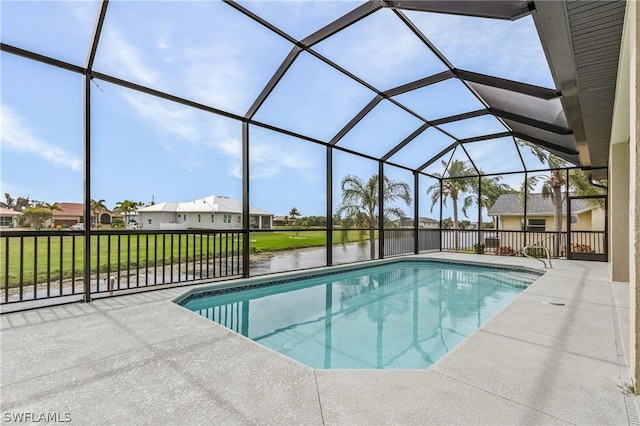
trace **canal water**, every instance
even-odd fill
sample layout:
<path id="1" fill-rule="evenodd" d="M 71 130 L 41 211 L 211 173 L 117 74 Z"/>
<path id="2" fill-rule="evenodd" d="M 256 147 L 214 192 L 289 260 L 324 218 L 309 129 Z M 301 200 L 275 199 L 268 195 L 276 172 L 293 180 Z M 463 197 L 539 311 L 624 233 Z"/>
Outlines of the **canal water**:
<path id="1" fill-rule="evenodd" d="M 318 248 L 309 248 L 289 250 L 285 251 L 253 255 L 250 258 L 250 275 L 260 275 L 272 273 L 326 266 L 326 257 L 327 252 L 325 247 Z M 370 260 L 370 246 L 368 241 L 363 243 L 350 243 L 342 245 L 335 245 L 332 249 L 333 264 L 350 263 L 361 261 Z M 377 256 L 377 242 L 376 244 L 376 258 Z"/>

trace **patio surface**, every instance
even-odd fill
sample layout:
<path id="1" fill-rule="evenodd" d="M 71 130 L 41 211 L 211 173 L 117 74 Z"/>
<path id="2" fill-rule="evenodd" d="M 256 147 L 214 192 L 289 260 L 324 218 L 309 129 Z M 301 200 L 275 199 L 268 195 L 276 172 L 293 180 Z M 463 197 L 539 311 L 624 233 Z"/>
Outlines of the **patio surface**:
<path id="1" fill-rule="evenodd" d="M 8 416 L 23 413 L 59 413 L 62 420 L 67 412 L 72 424 L 122 425 L 273 424 L 281 425 L 404 424 L 536 424 L 625 425 L 638 423 L 638 398 L 628 394 L 629 376 L 625 355 L 628 351 L 629 297 L 628 284 L 610 282 L 607 263 L 553 260 L 553 268 L 521 294 L 511 304 L 427 370 L 315 370 L 261 346 L 173 303 L 172 299 L 190 289 L 183 287 L 21 312 L 1 315 L 1 398 L 2 424 L 9 423 Z M 533 259 L 441 253 L 433 253 L 429 257 L 521 265 L 540 269 L 543 264 Z M 565 303 L 562 307 L 543 302 Z"/>

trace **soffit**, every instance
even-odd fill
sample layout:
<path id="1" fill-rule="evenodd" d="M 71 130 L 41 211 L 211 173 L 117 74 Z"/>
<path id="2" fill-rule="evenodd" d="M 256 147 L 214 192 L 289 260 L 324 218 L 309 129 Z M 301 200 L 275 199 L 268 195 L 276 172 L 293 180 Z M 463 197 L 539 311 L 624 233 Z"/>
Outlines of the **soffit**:
<path id="1" fill-rule="evenodd" d="M 558 88 L 561 92 L 567 118 L 574 133 L 582 165 L 594 167 L 606 167 L 608 163 L 610 137 L 621 41 L 626 3 L 622 1 L 578 1 L 556 2 L 541 1 L 535 3 L 536 11 L 533 15 L 550 67 Z"/>

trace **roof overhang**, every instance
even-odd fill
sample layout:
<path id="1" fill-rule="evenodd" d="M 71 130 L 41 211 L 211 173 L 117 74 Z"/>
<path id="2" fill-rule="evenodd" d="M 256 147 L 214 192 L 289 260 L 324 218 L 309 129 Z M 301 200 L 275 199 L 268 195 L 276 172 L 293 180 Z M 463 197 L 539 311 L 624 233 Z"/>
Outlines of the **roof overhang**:
<path id="1" fill-rule="evenodd" d="M 547 1 L 536 1 L 533 16 L 556 85 L 562 94 L 562 100 L 567 119 L 573 131 L 581 166 L 597 168 L 608 166 L 609 148 L 620 50 L 626 5 L 624 1 L 584 1 L 583 2 Z"/>

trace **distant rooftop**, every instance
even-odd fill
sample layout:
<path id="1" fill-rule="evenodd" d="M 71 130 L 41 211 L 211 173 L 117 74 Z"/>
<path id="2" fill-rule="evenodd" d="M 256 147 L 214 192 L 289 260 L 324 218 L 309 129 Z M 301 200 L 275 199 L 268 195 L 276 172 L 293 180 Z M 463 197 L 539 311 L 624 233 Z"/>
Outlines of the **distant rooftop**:
<path id="1" fill-rule="evenodd" d="M 23 213 L 16 211 L 0 206 L 0 215 L 22 215 Z"/>
<path id="2" fill-rule="evenodd" d="M 138 212 L 152 212 L 156 211 L 175 212 L 198 213 L 231 213 L 242 214 L 242 202 L 226 196 L 212 195 L 207 197 L 185 202 L 164 202 L 138 209 Z M 266 215 L 273 216 L 273 214 L 265 210 L 250 206 L 250 214 L 255 215 Z"/>

